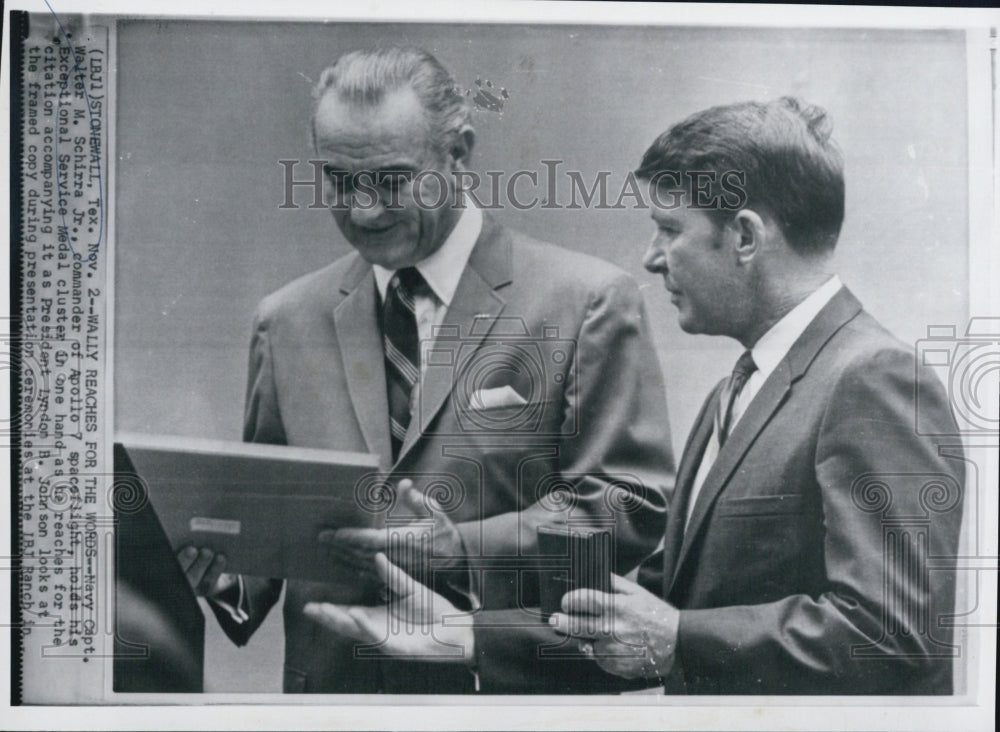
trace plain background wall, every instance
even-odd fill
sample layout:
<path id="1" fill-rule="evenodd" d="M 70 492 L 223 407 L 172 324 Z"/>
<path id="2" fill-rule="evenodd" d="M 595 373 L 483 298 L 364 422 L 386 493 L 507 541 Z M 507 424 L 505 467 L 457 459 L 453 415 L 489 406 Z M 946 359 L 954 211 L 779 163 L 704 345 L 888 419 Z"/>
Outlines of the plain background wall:
<path id="1" fill-rule="evenodd" d="M 310 160 L 311 80 L 342 51 L 377 45 L 409 44 L 427 48 L 452 72 L 461 88 L 475 90 L 476 77 L 510 93 L 502 113 L 477 111 L 473 170 L 536 170 L 544 181 L 543 159 L 558 159 L 590 181 L 602 170 L 611 171 L 612 191 L 658 133 L 688 115 L 711 105 L 794 94 L 828 109 L 846 162 L 847 215 L 838 250 L 840 275 L 879 320 L 908 344 L 921 338 L 930 324 L 964 324 L 968 315 L 966 69 L 964 37 L 960 32 L 842 31 L 570 26 L 274 23 L 135 21 L 118 25 L 115 413 L 116 429 L 239 440 L 250 324 L 255 304 L 270 291 L 350 250 L 327 212 L 307 209 L 310 193 L 298 192 L 299 210 L 278 210 L 284 195 L 281 159 Z M 734 342 L 683 334 L 659 278 L 645 273 L 639 260 L 654 230 L 645 210 L 512 210 L 493 212 L 498 219 L 548 241 L 614 261 L 641 282 L 666 380 L 674 446 L 678 454 L 707 389 L 730 370 L 741 348 Z M 281 616 L 276 611 L 246 649 L 233 649 L 210 621 L 207 660 L 209 690 L 280 690 Z"/>

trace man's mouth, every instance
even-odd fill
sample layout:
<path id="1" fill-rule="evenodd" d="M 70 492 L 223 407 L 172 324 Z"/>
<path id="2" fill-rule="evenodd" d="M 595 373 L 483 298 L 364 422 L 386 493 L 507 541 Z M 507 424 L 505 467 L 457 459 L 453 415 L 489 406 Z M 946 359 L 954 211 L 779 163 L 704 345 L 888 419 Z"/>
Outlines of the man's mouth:
<path id="1" fill-rule="evenodd" d="M 381 227 L 357 227 L 358 233 L 364 236 L 377 236 L 385 233 L 394 228 L 396 224 L 392 223 Z"/>

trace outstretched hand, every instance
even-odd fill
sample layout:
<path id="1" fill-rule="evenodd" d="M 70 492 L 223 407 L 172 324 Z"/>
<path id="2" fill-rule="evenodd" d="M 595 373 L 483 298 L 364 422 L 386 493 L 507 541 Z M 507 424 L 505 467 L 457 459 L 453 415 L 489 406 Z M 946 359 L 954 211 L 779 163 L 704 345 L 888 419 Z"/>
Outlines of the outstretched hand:
<path id="1" fill-rule="evenodd" d="M 376 553 L 387 553 L 407 572 L 427 577 L 431 564 L 431 558 L 435 560 L 434 568 L 439 570 L 458 563 L 465 553 L 458 530 L 447 514 L 431 496 L 425 496 L 414 488 L 412 479 L 404 479 L 397 485 L 401 503 L 418 516 L 430 514 L 433 519 L 433 529 L 428 538 L 427 522 L 416 521 L 408 525 L 393 526 L 392 533 L 397 546 L 387 546 L 389 534 L 387 529 L 355 528 L 327 529 L 319 533 L 318 541 L 328 546 L 339 561 L 362 573 L 373 574 Z"/>
<path id="2" fill-rule="evenodd" d="M 401 568 L 391 563 L 383 553 L 377 553 L 374 560 L 377 573 L 389 590 L 388 604 L 367 606 L 309 602 L 304 606 L 304 613 L 336 634 L 352 638 L 365 644 L 377 644 L 382 655 L 407 659 L 449 662 L 471 662 L 474 656 L 474 638 L 471 620 L 457 609 L 446 599 L 412 578 Z"/>

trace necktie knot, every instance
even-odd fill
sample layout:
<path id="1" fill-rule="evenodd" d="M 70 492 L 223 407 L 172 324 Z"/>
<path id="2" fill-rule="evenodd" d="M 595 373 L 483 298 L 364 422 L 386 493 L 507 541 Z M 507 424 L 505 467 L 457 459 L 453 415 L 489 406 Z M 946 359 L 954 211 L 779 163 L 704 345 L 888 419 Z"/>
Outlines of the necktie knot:
<path id="1" fill-rule="evenodd" d="M 757 364 L 754 363 L 752 354 L 748 351 L 744 351 L 742 355 L 736 360 L 736 364 L 733 368 L 733 376 L 736 378 L 749 379 L 751 374 L 757 370 Z"/>
<path id="2" fill-rule="evenodd" d="M 396 271 L 393 277 L 393 281 L 396 287 L 400 289 L 406 294 L 411 296 L 420 292 L 427 287 L 426 281 L 416 267 L 406 267 Z"/>

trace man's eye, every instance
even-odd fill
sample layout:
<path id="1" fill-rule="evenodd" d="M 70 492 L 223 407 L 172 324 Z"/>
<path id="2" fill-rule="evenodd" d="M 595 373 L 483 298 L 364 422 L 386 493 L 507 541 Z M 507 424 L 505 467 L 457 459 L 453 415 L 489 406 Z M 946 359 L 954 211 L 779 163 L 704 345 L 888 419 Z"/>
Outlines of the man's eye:
<path id="1" fill-rule="evenodd" d="M 380 175 L 379 187 L 383 190 L 389 192 L 397 192 L 404 187 L 410 182 L 410 176 L 403 174 Z"/>
<path id="2" fill-rule="evenodd" d="M 327 178 L 337 191 L 343 192 L 351 188 L 350 184 L 349 175 L 344 171 L 327 169 L 325 172 Z"/>

